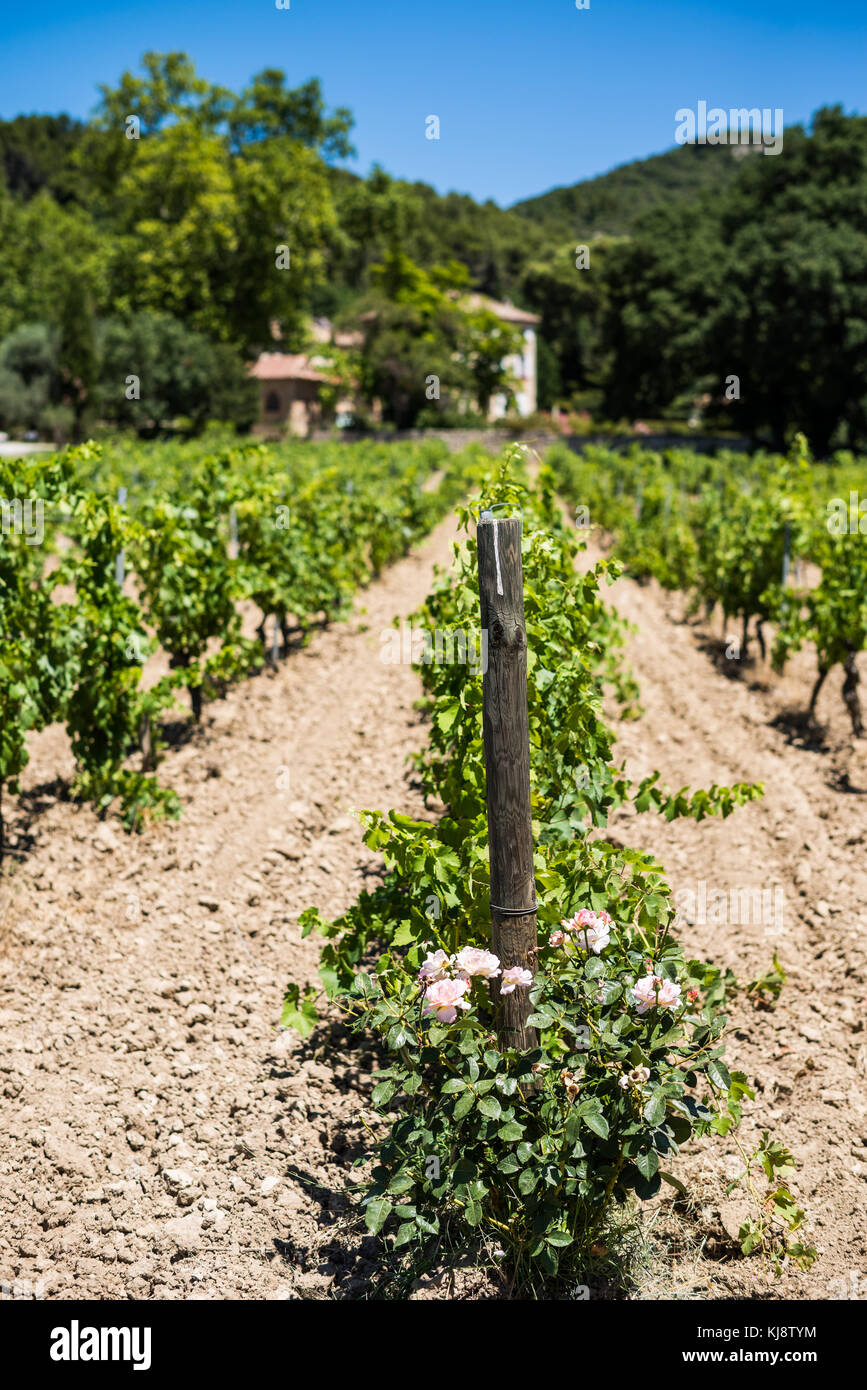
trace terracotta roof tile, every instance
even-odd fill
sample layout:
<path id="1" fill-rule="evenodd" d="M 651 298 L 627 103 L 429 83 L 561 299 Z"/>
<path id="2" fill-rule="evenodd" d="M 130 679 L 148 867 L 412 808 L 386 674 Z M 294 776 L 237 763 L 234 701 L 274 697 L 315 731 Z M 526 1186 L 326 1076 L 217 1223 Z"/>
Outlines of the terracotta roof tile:
<path id="1" fill-rule="evenodd" d="M 250 368 L 250 374 L 260 380 L 304 380 L 328 383 L 331 379 L 328 375 L 314 367 L 306 354 L 288 354 L 276 352 L 261 353 L 259 357 Z"/>

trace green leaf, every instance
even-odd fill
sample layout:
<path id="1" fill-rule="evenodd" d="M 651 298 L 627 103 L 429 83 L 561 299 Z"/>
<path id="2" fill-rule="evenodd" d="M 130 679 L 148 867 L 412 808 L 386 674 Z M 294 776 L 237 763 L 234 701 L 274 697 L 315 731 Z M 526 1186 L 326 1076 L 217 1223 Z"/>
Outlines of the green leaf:
<path id="1" fill-rule="evenodd" d="M 649 1179 L 645 1179 L 641 1176 L 636 1182 L 634 1188 L 637 1196 L 642 1200 L 649 1200 L 657 1194 L 661 1185 L 661 1180 L 658 1172 Z"/>
<path id="2" fill-rule="evenodd" d="M 301 998 L 298 984 L 289 985 L 284 999 L 281 1017 L 281 1023 L 284 1027 L 296 1029 L 304 1039 L 311 1034 L 319 1020 L 315 1005 L 316 993 L 309 988 Z"/>
<path id="3" fill-rule="evenodd" d="M 371 1096 L 372 1102 L 375 1106 L 380 1107 L 388 1103 L 394 1095 L 397 1088 L 395 1082 L 391 1079 L 380 1082 L 375 1086 Z"/>
<path id="4" fill-rule="evenodd" d="M 543 1012 L 537 1012 L 532 1014 L 528 1017 L 527 1022 L 530 1027 L 546 1030 L 556 1026 L 557 1020 L 555 1016 L 549 1013 Z"/>
<path id="5" fill-rule="evenodd" d="M 609 1126 L 607 1121 L 601 1113 L 597 1112 L 592 1112 L 584 1117 L 584 1121 L 587 1126 L 602 1139 L 607 1139 L 609 1136 Z"/>
<path id="6" fill-rule="evenodd" d="M 498 1138 L 508 1142 L 513 1142 L 523 1139 L 524 1127 L 514 1121 L 509 1121 L 497 1131 Z"/>
<path id="7" fill-rule="evenodd" d="M 465 1155 L 459 1159 L 454 1168 L 452 1177 L 455 1185 L 470 1184 L 477 1176 L 478 1172 L 477 1165 Z"/>
<path id="8" fill-rule="evenodd" d="M 655 1150 L 652 1149 L 640 1154 L 634 1160 L 636 1166 L 643 1177 L 649 1181 L 658 1170 L 658 1156 Z"/>
<path id="9" fill-rule="evenodd" d="M 646 1119 L 651 1125 L 657 1125 L 661 1123 L 665 1116 L 666 1108 L 665 1098 L 658 1093 L 651 1096 L 649 1100 L 645 1104 L 643 1112 Z"/>
<path id="10" fill-rule="evenodd" d="M 458 1100 L 453 1111 L 453 1116 L 455 1120 L 460 1120 L 464 1118 L 472 1108 L 475 1100 L 475 1096 L 471 1090 L 467 1090 Z"/>
<path id="11" fill-rule="evenodd" d="M 546 1240 L 549 1245 L 559 1248 L 565 1248 L 573 1243 L 573 1237 L 567 1231 L 555 1231 L 546 1233 Z"/>
<path id="12" fill-rule="evenodd" d="M 500 1103 L 494 1095 L 488 1095 L 479 1101 L 478 1107 L 482 1114 L 491 1119 L 499 1119 L 502 1113 L 502 1109 Z"/>
<path id="13" fill-rule="evenodd" d="M 416 1226 L 415 1221 L 407 1221 L 400 1225 L 397 1232 L 394 1244 L 394 1248 L 399 1248 L 416 1237 Z"/>
<path id="14" fill-rule="evenodd" d="M 709 1078 L 714 1085 L 720 1089 L 728 1091 L 731 1086 L 731 1077 L 726 1067 L 720 1059 L 713 1059 L 708 1063 L 707 1073 Z"/>
<path id="15" fill-rule="evenodd" d="M 480 1203 L 472 1199 L 467 1205 L 464 1212 L 465 1218 L 470 1226 L 474 1227 L 479 1225 L 483 1216 L 483 1209 Z"/>
<path id="16" fill-rule="evenodd" d="M 365 1218 L 365 1224 L 372 1234 L 378 1234 L 393 1209 L 393 1204 L 384 1197 L 372 1198 L 366 1207 Z"/>
<path id="17" fill-rule="evenodd" d="M 443 733 L 448 733 L 453 727 L 460 712 L 460 708 L 459 703 L 455 702 L 450 705 L 437 711 L 436 718 L 436 722 L 438 726 Z"/>

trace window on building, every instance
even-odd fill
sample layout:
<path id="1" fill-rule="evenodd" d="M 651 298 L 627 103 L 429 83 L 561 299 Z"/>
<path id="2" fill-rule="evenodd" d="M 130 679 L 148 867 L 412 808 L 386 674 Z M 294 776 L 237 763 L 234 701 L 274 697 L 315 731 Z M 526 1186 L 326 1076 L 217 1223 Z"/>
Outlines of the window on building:
<path id="1" fill-rule="evenodd" d="M 267 395 L 265 405 L 266 412 L 271 413 L 276 413 L 280 411 L 281 405 L 279 396 L 276 391 L 270 391 Z"/>

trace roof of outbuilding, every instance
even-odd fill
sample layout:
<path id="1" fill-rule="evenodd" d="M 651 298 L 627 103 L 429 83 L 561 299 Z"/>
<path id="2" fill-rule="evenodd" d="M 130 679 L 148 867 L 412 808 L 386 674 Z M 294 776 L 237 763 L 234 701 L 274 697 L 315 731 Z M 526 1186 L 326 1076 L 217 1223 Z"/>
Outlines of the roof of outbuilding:
<path id="1" fill-rule="evenodd" d="M 510 303 L 497 301 L 485 295 L 477 293 L 473 293 L 467 296 L 467 301 L 476 309 L 482 308 L 487 309 L 496 314 L 503 321 L 530 326 L 537 325 L 541 322 L 541 316 L 518 308 Z"/>
<path id="2" fill-rule="evenodd" d="M 541 323 L 541 316 L 518 308 L 510 303 L 497 301 L 485 295 L 475 292 L 466 295 L 456 291 L 451 294 L 455 301 L 464 306 L 468 306 L 474 310 L 486 309 L 492 312 L 503 321 L 528 326 L 535 326 Z M 366 323 L 373 322 L 377 317 L 377 310 L 371 309 L 359 316 L 359 322 Z"/>
<path id="3" fill-rule="evenodd" d="M 259 359 L 250 367 L 250 374 L 260 380 L 304 380 L 327 383 L 333 379 L 312 365 L 307 354 L 288 354 L 277 352 L 260 353 Z"/>

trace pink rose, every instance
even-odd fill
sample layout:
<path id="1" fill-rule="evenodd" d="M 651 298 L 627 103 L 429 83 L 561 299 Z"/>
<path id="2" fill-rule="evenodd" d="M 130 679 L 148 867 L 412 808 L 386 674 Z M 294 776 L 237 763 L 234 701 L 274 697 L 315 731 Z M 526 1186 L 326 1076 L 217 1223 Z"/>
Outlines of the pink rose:
<path id="1" fill-rule="evenodd" d="M 463 980 L 442 979 L 435 982 L 427 991 L 424 1001 L 424 1008 L 426 1013 L 435 1015 L 439 1022 L 450 1023 L 455 1021 L 458 1009 L 468 1009 L 471 1005 L 464 998 L 468 988 L 467 982 Z"/>
<path id="2" fill-rule="evenodd" d="M 576 944 L 582 949 L 593 952 L 598 955 L 610 942 L 610 928 L 613 924 L 611 916 L 606 912 L 596 913 L 588 909 L 581 909 L 571 918 L 560 923 L 566 931 L 576 936 Z"/>
<path id="3" fill-rule="evenodd" d="M 595 925 L 596 919 L 596 915 L 591 909 L 581 909 L 570 919 L 562 919 L 561 926 L 568 932 L 574 932 L 582 928 Z"/>
<path id="4" fill-rule="evenodd" d="M 427 956 L 419 971 L 419 980 L 423 983 L 431 984 L 439 980 L 447 978 L 450 961 L 444 950 L 440 949 Z"/>
<path id="5" fill-rule="evenodd" d="M 533 981 L 533 976 L 529 970 L 518 966 L 513 966 L 503 972 L 501 987 L 501 994 L 505 995 L 514 992 L 515 986 L 529 987 Z"/>
<path id="6" fill-rule="evenodd" d="M 566 938 L 565 933 L 560 930 L 556 930 L 549 935 L 549 945 L 553 947 L 558 947 L 562 945 Z"/>
<path id="7" fill-rule="evenodd" d="M 653 974 L 649 974 L 637 982 L 632 991 L 633 997 L 638 1007 L 638 1013 L 643 1014 L 654 1007 L 673 1008 L 680 1004 L 681 986 Z"/>
<path id="8" fill-rule="evenodd" d="M 458 970 L 463 976 L 490 979 L 500 974 L 500 962 L 498 957 L 492 953 L 482 949 L 470 947 L 464 947 L 455 958 L 455 964 Z"/>

